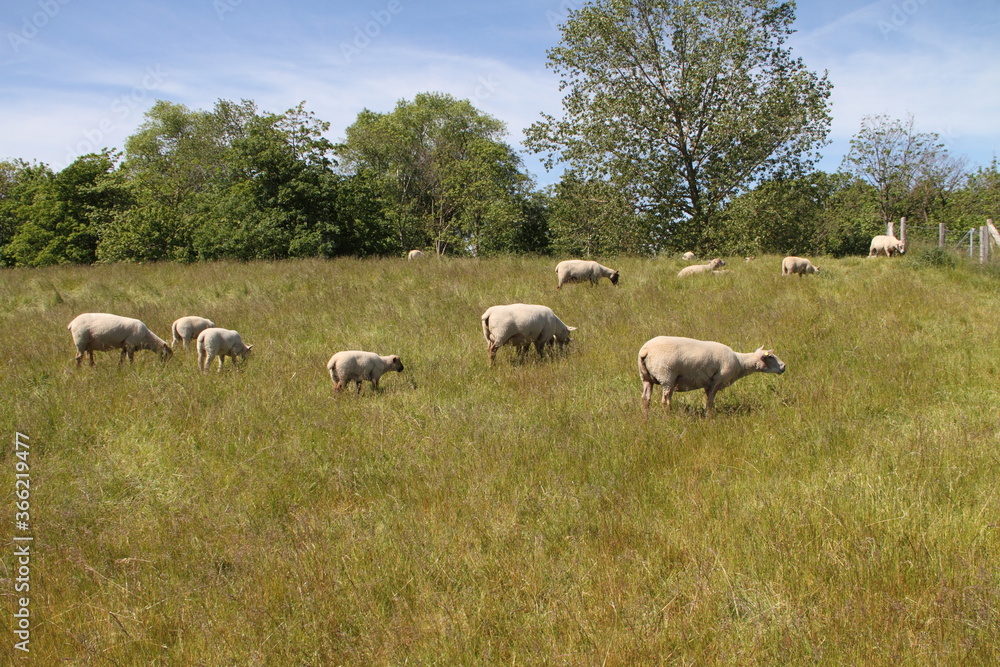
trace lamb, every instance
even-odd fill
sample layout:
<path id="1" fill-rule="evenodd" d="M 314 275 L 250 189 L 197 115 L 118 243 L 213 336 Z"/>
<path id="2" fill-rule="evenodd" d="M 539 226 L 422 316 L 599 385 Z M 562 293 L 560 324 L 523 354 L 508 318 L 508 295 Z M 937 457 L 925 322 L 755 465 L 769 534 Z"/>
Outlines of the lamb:
<path id="1" fill-rule="evenodd" d="M 417 249 L 409 251 L 407 258 L 409 260 L 415 260 L 424 258 L 425 254 L 421 251 Z"/>
<path id="2" fill-rule="evenodd" d="M 579 260 L 566 260 L 558 263 L 555 269 L 558 279 L 557 290 L 561 288 L 563 284 L 568 283 L 581 282 L 589 280 L 595 286 L 602 277 L 607 277 L 613 285 L 617 286 L 619 281 L 619 272 L 613 269 L 604 266 L 595 261 Z"/>
<path id="3" fill-rule="evenodd" d="M 219 359 L 218 373 L 222 370 L 226 355 L 230 355 L 234 368 L 238 357 L 245 359 L 251 354 L 253 346 L 244 344 L 239 333 L 233 330 L 215 327 L 211 327 L 204 330 L 198 335 L 197 344 L 199 369 L 203 372 L 207 371 L 213 359 L 218 355 Z"/>
<path id="4" fill-rule="evenodd" d="M 714 401 L 716 393 L 741 378 L 754 372 L 781 373 L 785 371 L 785 364 L 769 350 L 758 348 L 754 353 L 738 353 L 722 343 L 679 337 L 660 336 L 647 341 L 641 348 L 638 355 L 638 366 L 643 385 L 642 399 L 644 416 L 648 413 L 653 384 L 663 385 L 662 405 L 669 411 L 673 392 L 704 389 L 706 393 L 706 417 L 714 415 Z"/>
<path id="5" fill-rule="evenodd" d="M 527 304 L 495 305 L 487 309 L 481 316 L 482 327 L 484 336 L 488 342 L 488 358 L 492 367 L 498 349 L 509 342 L 517 347 L 520 353 L 525 353 L 530 345 L 534 344 L 539 356 L 543 357 L 543 349 L 556 343 L 562 348 L 570 341 L 570 332 L 577 329 L 566 325 L 547 306 Z"/>
<path id="6" fill-rule="evenodd" d="M 800 279 L 805 274 L 815 274 L 820 272 L 820 269 L 812 264 L 810 260 L 804 258 L 793 256 L 788 256 L 782 260 L 782 275 L 787 275 L 798 274 Z"/>
<path id="7" fill-rule="evenodd" d="M 357 394 L 360 394 L 362 382 L 366 380 L 371 381 L 374 389 L 378 391 L 378 382 L 381 376 L 389 371 L 403 372 L 404 368 L 399 357 L 395 355 L 383 356 L 370 352 L 360 351 L 342 351 L 333 355 L 326 364 L 334 385 L 334 390 L 340 392 L 346 383 L 355 382 L 357 386 Z"/>
<path id="8" fill-rule="evenodd" d="M 894 254 L 905 254 L 905 247 L 902 241 L 894 236 L 884 235 L 873 236 L 870 247 L 869 257 L 873 257 L 883 253 L 889 258 Z"/>
<path id="9" fill-rule="evenodd" d="M 172 339 L 171 347 L 176 350 L 178 342 L 182 342 L 185 350 L 192 340 L 196 341 L 199 334 L 204 330 L 208 328 L 215 327 L 215 323 L 208 319 L 196 316 L 185 316 L 174 321 L 171 328 L 173 338 Z"/>
<path id="10" fill-rule="evenodd" d="M 686 261 L 690 261 L 694 259 L 696 255 L 695 254 L 694 252 L 689 251 L 687 252 L 686 252 L 682 255 L 682 259 Z"/>
<path id="11" fill-rule="evenodd" d="M 680 271 L 677 275 L 677 277 L 685 277 L 698 274 L 714 272 L 720 267 L 725 265 L 724 259 L 716 258 L 711 260 L 708 264 L 687 266 Z"/>
<path id="12" fill-rule="evenodd" d="M 78 352 L 75 358 L 76 364 L 80 366 L 85 353 L 89 356 L 89 366 L 95 366 L 93 351 L 106 351 L 121 348 L 120 366 L 126 357 L 133 363 L 135 350 L 157 351 L 165 362 L 172 354 L 172 349 L 166 342 L 152 333 L 144 323 L 136 319 L 103 313 L 85 313 L 77 316 L 67 326 Z"/>

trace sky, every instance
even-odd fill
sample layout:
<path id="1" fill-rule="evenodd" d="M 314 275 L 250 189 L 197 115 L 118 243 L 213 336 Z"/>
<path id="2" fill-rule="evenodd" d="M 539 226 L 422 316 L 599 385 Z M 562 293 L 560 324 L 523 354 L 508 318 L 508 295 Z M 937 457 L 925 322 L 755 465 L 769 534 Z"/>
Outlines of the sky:
<path id="1" fill-rule="evenodd" d="M 412 100 L 417 93 L 436 91 L 469 100 L 479 109 L 507 123 L 509 142 L 522 153 L 526 167 L 542 186 L 557 181 L 560 173 L 546 173 L 538 157 L 521 149 L 525 128 L 545 114 L 561 115 L 558 75 L 547 67 L 546 51 L 559 43 L 559 25 L 582 0 L 515 0 L 478 4 L 463 0 L 355 0 L 351 2 L 228 0 L 114 3 L 101 0 L 5 0 L 0 16 L 0 158 L 45 162 L 58 171 L 80 156 L 107 147 L 121 149 L 155 101 L 161 99 L 208 111 L 218 99 L 253 100 L 262 112 L 282 112 L 304 101 L 307 109 L 331 124 L 327 137 L 337 142 L 363 109 L 388 113 L 400 99 Z M 885 114 L 902 120 L 913 114 L 917 131 L 937 133 L 953 154 L 967 156 L 973 166 L 987 166 L 1000 149 L 1000 11 L 998 0 L 799 0 L 791 49 L 813 72 L 827 72 L 833 85 L 831 133 L 818 168 L 836 171 L 866 115 Z"/>

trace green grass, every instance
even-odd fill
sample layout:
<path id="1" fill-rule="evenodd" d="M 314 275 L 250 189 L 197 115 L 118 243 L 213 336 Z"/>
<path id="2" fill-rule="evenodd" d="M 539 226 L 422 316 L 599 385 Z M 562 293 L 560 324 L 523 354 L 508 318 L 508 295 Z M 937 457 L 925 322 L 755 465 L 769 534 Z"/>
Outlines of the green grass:
<path id="1" fill-rule="evenodd" d="M 820 276 L 781 278 L 779 257 L 761 257 L 726 274 L 678 281 L 676 260 L 608 259 L 622 273 L 621 287 L 572 285 L 555 292 L 554 260 L 359 260 L 81 267 L 0 271 L 0 414 L 12 443 L 15 429 L 30 436 L 34 558 L 31 571 L 32 655 L 37 664 L 322 664 L 1000 664 L 1000 542 L 997 535 L 1000 468 L 1000 276 L 964 262 L 940 267 L 910 260 L 820 259 Z M 718 394 L 715 419 L 703 418 L 704 392 L 676 394 L 673 413 L 642 418 L 636 351 L 656 334 L 719 340 L 742 352 L 767 345 L 788 365 L 784 376 L 752 375 Z M 244 368 L 200 375 L 194 350 L 177 352 L 165 366 L 148 351 L 119 369 L 116 353 L 97 353 L 97 368 L 75 368 L 67 322 L 87 310 L 138 317 L 165 338 L 173 318 L 194 313 L 239 331 L 255 352 Z M 478 317 L 490 304 L 545 303 L 577 330 L 567 355 L 542 361 L 504 347 L 490 370 Z M 341 348 L 400 355 L 407 371 L 383 377 L 380 392 L 334 394 L 324 363 Z M 0 538 L 12 545 L 14 457 L 11 443 L 0 455 L 7 516 Z M 7 548 L 1 635 L 12 645 L 12 548 Z"/>

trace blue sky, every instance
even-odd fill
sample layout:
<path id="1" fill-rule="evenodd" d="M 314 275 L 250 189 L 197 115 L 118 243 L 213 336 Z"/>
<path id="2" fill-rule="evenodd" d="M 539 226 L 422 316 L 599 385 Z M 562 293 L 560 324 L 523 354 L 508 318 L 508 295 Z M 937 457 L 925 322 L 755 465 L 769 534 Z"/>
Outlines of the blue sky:
<path id="1" fill-rule="evenodd" d="M 465 1 L 383 0 L 345 2 L 234 0 L 114 3 L 97 0 L 7 0 L 0 12 L 0 158 L 39 160 L 59 170 L 78 156 L 107 146 L 121 148 L 156 99 L 166 99 L 196 109 L 210 109 L 218 99 L 253 99 L 263 111 L 284 111 L 302 102 L 330 125 L 329 139 L 338 140 L 363 108 L 384 111 L 420 92 L 441 91 L 466 100 L 507 123 L 511 145 L 519 148 L 524 129 L 544 112 L 559 115 L 561 107 L 557 76 L 546 67 L 546 51 L 559 41 L 558 23 L 579 0 L 514 0 L 480 5 Z M 987 165 L 1000 148 L 1000 4 L 994 0 L 907 0 L 854 1 L 803 0 L 798 3 L 793 49 L 813 71 L 828 70 L 833 85 L 832 130 L 820 168 L 836 170 L 865 114 L 914 115 L 918 131 L 937 132 L 953 153 L 967 155 L 973 165 Z M 524 154 L 526 165 L 542 185 L 557 180 L 559 174 L 546 174 L 535 155 Z"/>

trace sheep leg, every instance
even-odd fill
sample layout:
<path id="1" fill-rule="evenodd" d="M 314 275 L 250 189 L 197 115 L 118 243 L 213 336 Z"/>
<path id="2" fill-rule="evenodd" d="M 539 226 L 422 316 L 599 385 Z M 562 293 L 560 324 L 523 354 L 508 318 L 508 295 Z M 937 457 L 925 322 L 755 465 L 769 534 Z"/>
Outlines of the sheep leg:
<path id="1" fill-rule="evenodd" d="M 356 395 L 360 395 L 360 393 L 362 382 L 361 380 L 357 380 L 356 383 Z"/>
<path id="2" fill-rule="evenodd" d="M 199 355 L 198 362 L 199 370 L 203 372 L 207 371 L 208 365 L 211 361 L 208 357 L 207 353 L 203 350 L 199 350 Z"/>
<path id="3" fill-rule="evenodd" d="M 653 383 L 648 380 L 643 381 L 642 401 L 643 413 L 645 417 L 648 417 L 649 408 Z"/>
<path id="4" fill-rule="evenodd" d="M 544 358 L 544 349 L 547 342 L 541 341 L 536 341 L 534 344 L 540 358 Z"/>
<path id="5" fill-rule="evenodd" d="M 488 346 L 488 357 L 490 366 L 493 366 L 495 363 L 495 357 L 498 347 L 494 342 L 490 342 Z"/>
<path id="6" fill-rule="evenodd" d="M 225 354 L 221 354 L 218 358 L 219 358 L 219 365 L 217 371 L 221 373 L 223 368 L 226 355 Z"/>
<path id="7" fill-rule="evenodd" d="M 85 352 L 81 351 L 79 351 L 77 355 L 75 357 L 76 366 L 79 368 L 81 365 Z"/>
<path id="8" fill-rule="evenodd" d="M 706 388 L 706 417 L 713 417 L 715 413 L 714 405 L 714 401 L 718 388 L 716 385 L 711 385 Z"/>
<path id="9" fill-rule="evenodd" d="M 119 363 L 120 367 L 123 363 L 127 354 L 126 349 L 127 348 L 123 346 L 121 350 Z"/>

